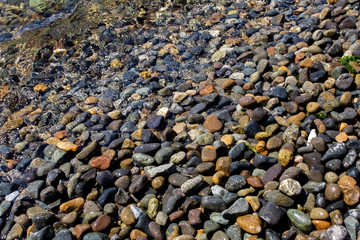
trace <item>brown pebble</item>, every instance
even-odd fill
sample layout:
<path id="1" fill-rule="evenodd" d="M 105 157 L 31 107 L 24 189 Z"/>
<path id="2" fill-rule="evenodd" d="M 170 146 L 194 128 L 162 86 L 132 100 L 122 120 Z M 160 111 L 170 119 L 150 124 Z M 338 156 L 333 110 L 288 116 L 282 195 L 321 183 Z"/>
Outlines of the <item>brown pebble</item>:
<path id="1" fill-rule="evenodd" d="M 99 216 L 91 225 L 91 227 L 94 232 L 98 232 L 103 231 L 107 229 L 111 223 L 111 217 L 104 214 L 104 215 Z"/>
<path id="2" fill-rule="evenodd" d="M 215 171 L 220 171 L 224 172 L 227 177 L 231 176 L 230 175 L 230 169 L 231 163 L 232 161 L 230 157 L 219 157 L 216 162 L 216 166 Z"/>
<path id="3" fill-rule="evenodd" d="M 334 183 L 328 183 L 330 184 L 326 184 L 325 193 L 325 199 L 329 201 L 336 201 L 340 199 L 341 195 L 341 190 L 338 184 Z"/>
<path id="4" fill-rule="evenodd" d="M 343 223 L 343 215 L 341 211 L 339 210 L 335 210 L 329 213 L 329 215 L 331 220 L 331 224 L 334 225 L 342 225 Z"/>
<path id="5" fill-rule="evenodd" d="M 212 114 L 213 115 L 209 115 L 205 120 L 203 124 L 206 129 L 211 133 L 215 132 L 220 131 L 223 125 L 222 123 L 216 115 Z"/>
<path id="6" fill-rule="evenodd" d="M 89 230 L 90 230 L 90 225 L 88 224 L 77 224 L 74 229 L 74 235 L 79 239 L 81 239 L 84 234 Z"/>
<path id="7" fill-rule="evenodd" d="M 261 228 L 262 223 L 259 217 L 255 215 L 248 214 L 243 216 L 238 217 L 236 221 L 240 228 L 249 233 L 253 234 L 257 234 L 261 232 L 262 230 L 262 226 Z"/>
<path id="8" fill-rule="evenodd" d="M 264 186 L 262 182 L 260 177 L 256 176 L 249 176 L 251 177 L 247 178 L 247 183 L 253 187 L 256 188 L 263 188 Z"/>
<path id="9" fill-rule="evenodd" d="M 191 225 L 196 225 L 201 224 L 202 221 L 201 220 L 202 213 L 201 209 L 191 209 L 188 214 L 188 218 Z"/>
<path id="10" fill-rule="evenodd" d="M 169 218 L 170 222 L 174 222 L 182 218 L 185 214 L 185 212 L 181 210 L 179 210 L 174 212 L 170 214 L 169 213 Z"/>
<path id="11" fill-rule="evenodd" d="M 159 189 L 163 187 L 166 180 L 163 176 L 159 176 L 157 177 L 154 179 L 153 179 L 151 184 L 154 189 Z"/>
<path id="12" fill-rule="evenodd" d="M 201 152 L 201 158 L 203 162 L 211 162 L 216 160 L 217 156 L 216 150 L 211 146 L 206 146 L 206 148 L 205 146 Z"/>
<path id="13" fill-rule="evenodd" d="M 130 233 L 130 239 L 133 240 L 140 240 L 140 238 L 145 237 L 147 237 L 147 234 L 146 234 L 140 230 L 136 229 L 133 229 Z"/>
<path id="14" fill-rule="evenodd" d="M 256 104 L 256 101 L 254 97 L 250 96 L 243 96 L 245 97 L 241 97 L 239 101 L 239 103 L 242 107 L 247 108 Z"/>

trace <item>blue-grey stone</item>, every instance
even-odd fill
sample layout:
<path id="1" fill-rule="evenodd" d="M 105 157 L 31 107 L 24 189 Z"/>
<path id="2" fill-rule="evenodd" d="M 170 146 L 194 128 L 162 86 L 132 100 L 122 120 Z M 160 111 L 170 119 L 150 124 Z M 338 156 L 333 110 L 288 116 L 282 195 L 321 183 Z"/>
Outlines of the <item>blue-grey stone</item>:
<path id="1" fill-rule="evenodd" d="M 338 159 L 343 157 L 346 155 L 347 151 L 346 147 L 344 143 L 334 143 L 326 152 L 321 159 L 321 161 L 324 161 L 334 159 Z"/>
<path id="2" fill-rule="evenodd" d="M 233 220 L 242 215 L 246 215 L 244 214 L 248 213 L 249 207 L 249 205 L 245 198 L 240 198 L 234 202 L 229 208 L 222 212 L 222 216 L 226 219 L 233 219 Z"/>

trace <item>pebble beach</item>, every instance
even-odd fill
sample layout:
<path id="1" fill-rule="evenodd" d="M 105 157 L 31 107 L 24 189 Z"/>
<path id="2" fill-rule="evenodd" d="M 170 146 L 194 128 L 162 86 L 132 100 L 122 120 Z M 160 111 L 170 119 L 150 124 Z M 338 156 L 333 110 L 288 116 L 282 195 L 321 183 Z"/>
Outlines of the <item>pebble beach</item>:
<path id="1" fill-rule="evenodd" d="M 0 239 L 9 240 L 234 240 L 360 240 L 360 70 L 360 0 L 218 0 L 183 0 L 161 1 L 92 0 L 86 1 L 62 0 L 3 0 L 0 7 Z"/>

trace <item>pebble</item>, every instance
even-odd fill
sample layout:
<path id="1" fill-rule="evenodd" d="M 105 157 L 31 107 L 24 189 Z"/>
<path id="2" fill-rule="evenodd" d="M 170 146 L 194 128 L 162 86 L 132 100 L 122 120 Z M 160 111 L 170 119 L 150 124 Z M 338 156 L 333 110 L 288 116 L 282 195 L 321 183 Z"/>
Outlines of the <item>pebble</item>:
<path id="1" fill-rule="evenodd" d="M 260 233 L 262 229 L 261 224 L 262 224 L 261 221 L 258 216 L 249 214 L 247 215 L 241 216 L 236 219 L 237 224 L 239 225 L 241 229 L 247 232 L 252 234 L 256 234 Z"/>
<path id="2" fill-rule="evenodd" d="M 287 195 L 287 196 L 292 197 L 300 194 L 302 190 L 301 184 L 297 181 L 293 179 L 289 178 L 282 181 L 279 186 L 279 190 Z"/>
<path id="3" fill-rule="evenodd" d="M 309 217 L 300 211 L 296 209 L 290 209 L 287 211 L 287 215 L 292 223 L 302 231 L 307 232 L 311 231 L 312 227 L 312 223 Z"/>

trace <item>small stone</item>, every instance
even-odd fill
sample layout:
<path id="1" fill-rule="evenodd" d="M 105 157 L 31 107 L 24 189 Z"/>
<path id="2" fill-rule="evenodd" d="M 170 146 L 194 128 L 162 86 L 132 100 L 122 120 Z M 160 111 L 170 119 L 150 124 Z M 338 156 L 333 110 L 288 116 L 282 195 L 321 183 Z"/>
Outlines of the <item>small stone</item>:
<path id="1" fill-rule="evenodd" d="M 347 230 L 352 240 L 357 238 L 357 234 L 360 228 L 360 224 L 359 224 L 358 220 L 351 216 L 349 216 L 345 218 L 344 222 Z"/>
<path id="2" fill-rule="evenodd" d="M 320 105 L 316 102 L 309 102 L 306 107 L 306 111 L 309 113 L 313 113 L 317 112 L 320 107 Z"/>
<path id="3" fill-rule="evenodd" d="M 109 168 L 111 163 L 112 157 L 107 155 L 103 155 L 96 158 L 91 161 L 91 167 L 100 169 L 101 170 L 105 170 Z"/>
<path id="4" fill-rule="evenodd" d="M 230 177 L 226 183 L 225 185 L 225 189 L 231 192 L 235 192 L 243 188 L 246 184 L 247 183 L 244 177 L 240 175 L 232 175 L 234 176 L 230 176 Z"/>
<path id="5" fill-rule="evenodd" d="M 256 104 L 256 99 L 255 101 L 254 97 L 250 96 L 243 96 L 245 97 L 241 97 L 239 101 L 239 103 L 242 107 L 247 108 L 252 106 Z"/>
<path id="6" fill-rule="evenodd" d="M 85 200 L 83 198 L 79 197 L 69 201 L 62 204 L 61 204 L 59 208 L 61 212 L 65 213 L 69 213 L 73 211 L 79 212 L 83 207 L 85 202 Z"/>
<path id="7" fill-rule="evenodd" d="M 70 142 L 58 142 L 56 145 L 58 148 L 62 150 L 67 152 L 69 151 L 73 151 L 73 152 L 77 151 L 78 147 L 77 145 Z"/>
<path id="8" fill-rule="evenodd" d="M 203 124 L 206 129 L 211 133 L 215 132 L 220 131 L 223 125 L 222 123 L 216 115 L 209 115 L 205 120 Z"/>
<path id="9" fill-rule="evenodd" d="M 249 214 L 247 215 L 241 216 L 236 219 L 237 224 L 241 227 L 240 228 L 249 233 L 253 234 L 257 234 L 261 232 L 262 230 L 261 224 L 262 225 L 261 221 L 258 216 Z"/>
<path id="10" fill-rule="evenodd" d="M 282 148 L 279 152 L 278 159 L 279 157 L 279 162 L 282 166 L 286 167 L 290 162 L 292 160 L 293 152 L 288 149 L 286 149 Z"/>
<path id="11" fill-rule="evenodd" d="M 315 220 L 327 220 L 329 218 L 329 214 L 328 213 L 325 209 L 321 208 L 313 208 L 310 213 L 310 219 Z"/>
<path id="12" fill-rule="evenodd" d="M 217 154 L 215 150 L 212 146 L 207 146 L 204 148 L 203 149 L 201 153 L 201 158 L 203 162 L 212 162 L 216 160 L 217 156 Z"/>
<path id="13" fill-rule="evenodd" d="M 249 207 L 249 205 L 247 201 L 243 198 L 240 198 L 234 202 L 229 208 L 222 212 L 222 216 L 226 219 L 235 219 L 240 216 L 245 214 L 248 213 Z"/>
<path id="14" fill-rule="evenodd" d="M 134 215 L 130 208 L 131 207 L 125 207 L 121 212 L 120 216 L 122 223 L 123 221 L 126 225 L 130 226 L 135 223 L 136 220 Z"/>
<path id="15" fill-rule="evenodd" d="M 19 224 L 17 224 L 17 223 L 13 225 L 10 231 L 7 235 L 6 240 L 10 240 L 21 239 L 21 235 L 22 236 L 24 231 L 23 227 Z"/>
<path id="16" fill-rule="evenodd" d="M 190 193 L 194 191 L 200 187 L 204 180 L 201 176 L 197 176 L 197 177 L 190 179 L 185 182 L 181 185 L 181 191 L 186 194 Z"/>
<path id="17" fill-rule="evenodd" d="M 341 158 L 345 155 L 347 151 L 344 143 L 334 143 L 327 151 L 323 156 L 321 159 L 321 161 L 325 161 L 327 160 Z"/>
<path id="18" fill-rule="evenodd" d="M 269 190 L 264 193 L 263 196 L 266 201 L 271 201 L 280 206 L 285 207 L 290 207 L 294 204 L 294 200 L 277 190 Z"/>
<path id="19" fill-rule="evenodd" d="M 338 184 L 334 183 L 330 183 L 326 185 L 325 192 L 325 198 L 329 201 L 333 202 L 339 200 L 341 196 L 342 193 L 340 188 Z"/>
<path id="20" fill-rule="evenodd" d="M 346 142 L 348 139 L 348 135 L 344 132 L 342 132 L 338 134 L 335 138 L 336 141 L 339 142 Z"/>
<path id="21" fill-rule="evenodd" d="M 301 184 L 297 181 L 293 179 L 289 178 L 282 181 L 279 186 L 279 190 L 284 193 L 288 196 L 292 197 L 300 194 L 302 190 Z"/>
<path id="22" fill-rule="evenodd" d="M 313 225 L 314 225 L 317 230 L 323 230 L 329 228 L 331 225 L 329 221 L 319 220 L 312 220 Z"/>
<path id="23" fill-rule="evenodd" d="M 351 86 L 354 81 L 354 79 L 351 75 L 347 73 L 343 73 L 337 78 L 335 84 L 338 88 L 338 89 L 342 90 L 346 90 Z"/>
<path id="24" fill-rule="evenodd" d="M 74 229 L 74 235 L 79 239 L 83 236 L 86 231 L 90 230 L 90 225 L 88 224 L 77 224 Z"/>
<path id="25" fill-rule="evenodd" d="M 320 238 L 323 239 L 335 240 L 339 239 L 343 239 L 346 237 L 347 233 L 347 231 L 345 227 L 340 225 L 334 225 L 330 227 L 325 231 L 325 232 L 320 235 Z"/>
<path id="26" fill-rule="evenodd" d="M 94 232 L 98 232 L 106 230 L 110 225 L 111 223 L 111 217 L 106 215 L 100 215 L 91 225 L 91 227 Z"/>

